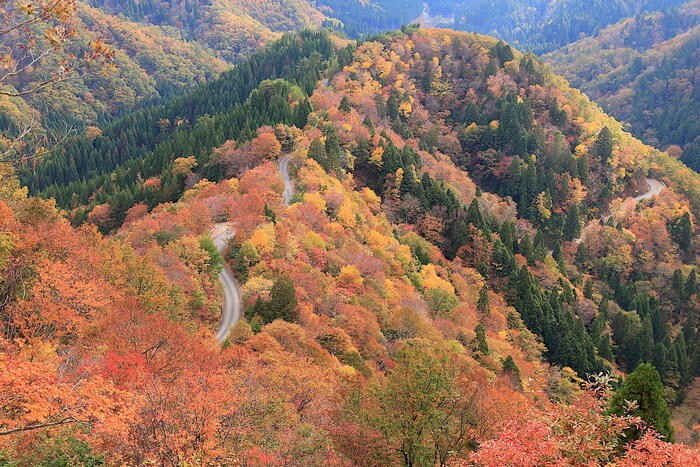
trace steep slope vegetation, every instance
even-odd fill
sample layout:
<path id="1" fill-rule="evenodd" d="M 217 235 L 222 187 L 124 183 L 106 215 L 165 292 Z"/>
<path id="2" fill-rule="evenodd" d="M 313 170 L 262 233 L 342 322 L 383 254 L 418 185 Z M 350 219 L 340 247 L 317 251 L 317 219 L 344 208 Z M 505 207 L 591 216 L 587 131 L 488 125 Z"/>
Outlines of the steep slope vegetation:
<path id="1" fill-rule="evenodd" d="M 649 15 L 640 15 L 605 29 L 594 37 L 574 43 L 546 57 L 555 70 L 603 106 L 611 115 L 630 124 L 629 129 L 636 135 L 652 145 L 665 148 L 674 145 L 683 149 L 681 159 L 697 171 L 700 167 L 700 86 L 697 80 L 700 43 L 700 3 L 692 1 L 680 8 Z"/>
<path id="2" fill-rule="evenodd" d="M 340 30 L 354 38 L 396 28 L 411 22 L 420 15 L 423 3 L 419 0 L 400 1 L 394 0 L 380 0 L 369 2 L 362 0 L 324 0 L 316 1 L 300 0 L 266 1 L 256 0 L 220 0 L 169 2 L 158 0 L 136 1 L 90 0 L 91 4 L 142 22 L 176 27 L 186 36 L 212 48 L 228 61 L 237 61 L 261 47 L 267 41 L 284 33 L 323 25 Z"/>
<path id="3" fill-rule="evenodd" d="M 432 13 L 454 18 L 454 22 L 450 26 L 461 30 L 474 31 L 502 38 L 515 46 L 538 54 L 550 52 L 586 36 L 592 35 L 601 29 L 624 18 L 636 15 L 646 11 L 655 11 L 680 5 L 684 0 L 566 0 L 562 1 L 542 0 L 512 0 L 497 2 L 486 0 L 428 0 Z"/>
<path id="4" fill-rule="evenodd" d="M 228 65 L 197 44 L 185 41 L 180 35 L 158 27 L 141 25 L 112 16 L 78 2 L 76 14 L 71 26 L 75 29 L 76 35 L 69 49 L 55 53 L 32 68 L 31 77 L 20 74 L 4 83 L 19 89 L 28 81 L 46 79 L 59 61 L 69 53 L 79 57 L 90 51 L 90 45 L 102 40 L 115 52 L 113 59 L 114 68 L 99 69 L 95 66 L 86 70 L 79 70 L 68 80 L 49 90 L 26 96 L 26 103 L 3 96 L 3 120 L 9 125 L 21 128 L 38 113 L 47 128 L 78 127 L 97 122 L 132 110 L 147 103 L 171 98 L 221 73 Z M 27 105 L 34 110 L 13 111 L 12 107 Z M 42 35 L 38 33 L 36 41 L 46 42 Z M 15 41 L 15 37 L 2 36 L 9 41 Z"/>
<path id="5" fill-rule="evenodd" d="M 698 291 L 696 282 L 698 176 L 670 157 L 633 139 L 615 121 L 535 59 L 491 38 L 451 31 L 407 29 L 353 46 L 318 32 L 288 35 L 206 86 L 166 105 L 125 117 L 94 141 L 80 140 L 62 156 L 67 164 L 80 160 L 79 183 L 66 189 L 52 170 L 43 172 L 62 206 L 76 205 L 70 216 L 81 228 L 72 230 L 47 201 L 27 199 L 14 181 L 1 195 L 0 267 L 27 274 L 2 289 L 3 347 L 0 387 L 37 380 L 45 392 L 0 391 L 1 429 L 27 431 L 0 439 L 2 455 L 30 464 L 60 452 L 103 458 L 114 464 L 162 463 L 353 465 L 505 464 L 526 461 L 533 464 L 612 462 L 630 466 L 655 456 L 684 466 L 698 463 L 698 453 L 660 441 L 653 432 L 625 432 L 640 417 L 669 437 L 667 400 L 673 401 L 700 368 L 697 328 Z M 224 256 L 242 284 L 245 316 L 220 349 L 213 338 L 218 309 L 216 248 L 205 240 L 212 223 L 228 221 L 236 232 Z M 591 371 L 624 372 L 652 359 L 661 374 L 650 381 L 655 412 L 643 408 L 619 415 L 605 414 L 611 389 L 604 380 L 581 381 Z M 640 191 L 646 174 L 666 180 L 669 189 L 635 209 L 621 209 L 622 197 Z M 593 242 L 577 242 L 583 222 L 609 211 L 616 225 L 598 225 Z M 288 206 L 274 158 L 289 159 L 296 192 Z M 86 166 L 104 152 L 116 155 L 108 172 L 95 176 Z M 101 413 L 82 385 L 90 383 L 111 410 Z M 98 257 L 87 263 L 69 249 L 82 244 Z M 43 425 L 66 413 L 71 421 L 53 428 Z M 87 302 L 70 295 L 75 289 L 91 292 Z M 49 237 L 53 222 L 69 233 Z M 67 387 L 79 388 L 64 399 L 54 396 Z M 92 283 L 88 274 L 93 263 L 99 268 Z M 105 241 L 94 227 L 114 234 Z M 52 260 L 76 265 L 52 268 Z"/>

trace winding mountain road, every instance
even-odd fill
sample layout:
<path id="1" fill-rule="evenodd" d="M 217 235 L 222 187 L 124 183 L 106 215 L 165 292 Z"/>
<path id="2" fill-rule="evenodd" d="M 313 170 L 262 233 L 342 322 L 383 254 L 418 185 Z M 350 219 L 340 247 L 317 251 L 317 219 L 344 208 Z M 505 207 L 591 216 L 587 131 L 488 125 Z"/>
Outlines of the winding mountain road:
<path id="1" fill-rule="evenodd" d="M 279 172 L 284 182 L 285 188 L 283 194 L 283 200 L 286 206 L 289 206 L 294 193 L 294 187 L 289 172 L 290 154 L 283 154 L 279 160 Z"/>
<path id="2" fill-rule="evenodd" d="M 236 325 L 242 317 L 242 299 L 239 285 L 228 267 L 224 263 L 224 267 L 219 276 L 220 281 L 223 287 L 224 295 L 220 325 L 215 338 L 221 343 L 225 341 L 232 327 Z M 283 180 L 285 187 L 283 194 L 284 205 L 289 206 L 294 192 L 294 186 L 289 173 L 290 154 L 283 154 L 279 160 L 279 172 Z M 210 235 L 219 252 L 223 254 L 229 240 L 235 233 L 229 223 L 222 223 L 217 225 L 211 230 Z"/>
<path id="3" fill-rule="evenodd" d="M 224 263 L 224 267 L 219 277 L 223 287 L 224 295 L 220 326 L 215 337 L 221 344 L 225 341 L 232 327 L 236 325 L 242 316 L 242 300 L 239 285 L 228 267 Z M 229 224 L 223 223 L 215 226 L 210 233 L 210 235 L 219 252 L 223 254 L 225 248 L 229 239 L 233 236 L 234 232 Z"/>
<path id="4" fill-rule="evenodd" d="M 665 183 L 661 181 L 646 177 L 646 181 L 649 186 L 649 190 L 645 193 L 629 199 L 623 204 L 620 214 L 623 214 L 627 212 L 639 203 L 645 200 L 650 199 L 662 193 L 667 187 Z M 600 219 L 595 219 L 589 222 L 581 231 L 581 236 L 573 241 L 576 244 L 580 244 L 585 238 L 592 227 L 601 221 L 606 222 L 613 216 L 611 214 Z"/>

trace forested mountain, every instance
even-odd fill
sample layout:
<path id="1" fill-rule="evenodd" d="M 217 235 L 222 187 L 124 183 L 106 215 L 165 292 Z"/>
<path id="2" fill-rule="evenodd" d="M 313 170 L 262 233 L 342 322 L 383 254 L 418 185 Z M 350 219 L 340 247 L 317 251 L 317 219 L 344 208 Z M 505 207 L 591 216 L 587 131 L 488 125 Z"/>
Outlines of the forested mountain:
<path id="1" fill-rule="evenodd" d="M 83 5 L 79 5 L 75 26 L 79 38 L 67 52 L 80 56 L 88 48 L 88 44 L 102 39 L 114 53 L 113 68 L 87 74 L 81 78 L 69 80 L 48 91 L 31 96 L 27 101 L 49 119 L 57 119 L 67 116 L 81 122 L 91 123 L 116 115 L 122 114 L 148 102 L 171 98 L 216 76 L 229 66 L 223 61 L 217 58 L 209 51 L 195 43 L 186 41 L 178 34 L 156 27 L 133 23 L 107 14 L 100 10 Z"/>
<path id="2" fill-rule="evenodd" d="M 173 26 L 186 36 L 212 48 L 228 61 L 236 61 L 258 49 L 262 44 L 284 32 L 297 31 L 304 28 L 322 25 L 341 30 L 350 37 L 357 38 L 365 35 L 398 28 L 415 20 L 421 13 L 423 6 L 421 0 L 375 0 L 370 2 L 363 0 L 208 0 L 185 0 L 177 2 L 169 2 L 161 0 L 89 0 L 91 4 L 116 14 L 122 14 L 134 20 L 153 24 Z"/>
<path id="3" fill-rule="evenodd" d="M 419 17 L 423 9 L 423 0 L 377 0 L 371 1 L 325 0 L 316 0 L 316 4 L 323 13 L 339 21 L 327 21 L 323 24 L 334 29 L 339 29 L 351 38 L 358 38 L 365 37 L 370 34 L 396 29 L 403 25 L 410 24 Z"/>
<path id="4" fill-rule="evenodd" d="M 0 203 L 0 465 L 292 465 L 307 466 L 700 465 L 697 407 L 700 384 L 700 228 L 700 175 L 673 156 L 635 139 L 630 128 L 656 143 L 693 134 L 696 0 L 683 9 L 641 14 L 670 4 L 659 0 L 551 1 L 459 2 L 375 0 L 89 0 L 0 2 Z M 626 115 L 627 124 L 614 119 L 531 52 L 520 52 L 501 37 L 540 52 L 573 42 L 557 60 L 582 68 L 571 80 L 602 77 L 589 92 Z M 419 16 L 427 23 L 438 13 L 468 29 L 498 29 L 498 37 L 411 25 L 383 33 Z M 586 61 L 586 47 L 598 55 L 595 66 Z M 659 112 L 661 96 L 674 110 Z"/>
<path id="5" fill-rule="evenodd" d="M 326 1 L 313 4 L 304 0 L 289 0 L 284 2 L 236 0 L 165 2 L 159 0 L 125 1 L 94 0 L 89 2 L 75 2 L 78 14 L 72 16 L 70 27 L 75 34 L 69 48 L 54 54 L 31 69 L 32 79 L 49 77 L 53 66 L 72 54 L 79 57 L 89 52 L 92 44 L 104 44 L 113 54 L 111 68 L 77 70 L 67 79 L 47 91 L 28 94 L 24 100 L 2 96 L 2 129 L 10 134 L 20 133 L 26 126 L 39 126 L 50 132 L 83 131 L 85 125 L 105 124 L 113 117 L 135 109 L 148 107 L 178 95 L 216 76 L 229 66 L 261 48 L 266 42 L 279 37 L 284 32 L 324 25 L 338 29 L 353 37 L 395 28 L 410 22 L 420 14 L 422 4 L 416 1 L 410 4 L 388 0 L 375 3 Z M 22 50 L 14 37 L 5 36 L 4 50 L 21 63 Z M 19 91 L 31 82 L 21 73 L 2 83 Z M 38 34 L 38 41 L 47 45 L 47 41 Z"/>
<path id="6" fill-rule="evenodd" d="M 503 1 L 481 0 L 427 0 L 432 14 L 455 18 L 449 26 L 457 29 L 493 35 L 509 42 L 515 46 L 538 54 L 550 52 L 586 36 L 593 35 L 599 30 L 622 19 L 648 11 L 656 11 L 680 5 L 685 0 L 507 0 Z"/>
<path id="7" fill-rule="evenodd" d="M 203 83 L 224 71 L 229 65 L 199 44 L 185 40 L 176 32 L 158 27 L 134 23 L 78 2 L 69 5 L 66 23 L 52 22 L 52 35 L 46 35 L 36 25 L 5 31 L 0 40 L 0 48 L 4 54 L 2 84 L 0 95 L 0 160 L 25 157 L 22 147 L 27 146 L 33 152 L 52 149 L 56 142 L 76 133 L 99 131 L 96 126 L 135 109 L 166 101 Z M 19 135 L 32 136 L 19 143 L 14 139 Z"/>
<path id="8" fill-rule="evenodd" d="M 266 0 L 186 0 L 174 2 L 159 0 L 146 0 L 142 1 L 130 0 L 89 0 L 90 4 L 97 6 L 113 14 L 122 14 L 136 21 L 158 25 L 174 27 L 190 40 L 194 40 L 215 50 L 218 56 L 230 62 L 237 61 L 255 51 L 268 41 L 278 37 L 280 33 L 302 29 L 306 27 L 319 26 L 325 17 L 306 0 L 286 0 L 282 1 Z"/>
<path id="9" fill-rule="evenodd" d="M 653 457 L 684 466 L 700 462 L 698 451 L 661 441 L 674 439 L 668 407 L 678 403 L 700 371 L 697 269 L 700 176 L 666 154 L 642 144 L 533 55 L 521 53 L 495 38 L 446 30 L 408 27 L 355 44 L 319 31 L 287 34 L 193 92 L 105 124 L 100 134 L 87 134 L 66 142 L 63 149 L 23 174 L 25 184 L 49 201 L 26 197 L 11 173 L 4 173 L 0 202 L 1 315 L 0 456 L 29 465 L 60 455 L 126 465 L 188 463 L 268 465 L 467 465 L 616 463 L 635 466 Z M 215 280 L 224 263 L 237 278 L 245 315 L 219 349 L 211 332 L 219 316 L 220 291 Z M 232 234 L 221 258 L 207 235 L 214 222 L 227 222 Z M 288 204 L 282 196 L 289 175 L 294 194 Z M 277 157 L 292 162 L 289 173 L 275 165 Z M 620 383 L 597 375 L 620 375 Z"/>
<path id="10" fill-rule="evenodd" d="M 694 0 L 679 8 L 653 14 L 636 16 L 606 29 L 593 37 L 576 42 L 544 58 L 555 70 L 567 78 L 571 83 L 602 105 L 604 109 L 620 120 L 626 122 L 633 133 L 650 144 L 664 149 L 674 146 L 671 150 L 693 169 L 700 170 L 700 82 L 697 75 L 700 70 L 700 2 Z"/>

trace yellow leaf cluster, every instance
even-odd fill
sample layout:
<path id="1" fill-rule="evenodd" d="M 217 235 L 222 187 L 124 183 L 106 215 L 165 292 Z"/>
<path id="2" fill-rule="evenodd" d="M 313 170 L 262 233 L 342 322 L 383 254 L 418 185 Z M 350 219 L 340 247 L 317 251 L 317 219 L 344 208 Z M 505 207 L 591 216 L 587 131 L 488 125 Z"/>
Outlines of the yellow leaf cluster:
<path id="1" fill-rule="evenodd" d="M 383 165 L 383 158 L 384 148 L 380 146 L 378 146 L 372 153 L 370 157 L 369 162 L 377 167 L 381 168 Z"/>
<path id="2" fill-rule="evenodd" d="M 248 298 L 253 297 L 262 293 L 269 292 L 273 285 L 273 281 L 260 276 L 255 276 L 251 278 L 244 284 L 242 292 L 244 297 Z"/>
<path id="3" fill-rule="evenodd" d="M 421 276 L 423 287 L 426 289 L 439 289 L 447 292 L 454 293 L 454 288 L 451 283 L 442 278 L 438 276 L 435 266 L 436 265 L 430 264 L 424 266 L 421 270 Z"/>
<path id="4" fill-rule="evenodd" d="M 270 223 L 267 223 L 255 230 L 249 241 L 257 250 L 261 254 L 268 254 L 272 252 L 275 246 L 276 240 L 276 234 L 274 224 Z"/>
<path id="5" fill-rule="evenodd" d="M 178 158 L 173 161 L 172 170 L 173 175 L 177 176 L 182 175 L 186 175 L 194 168 L 198 165 L 194 156 L 184 157 Z"/>
<path id="6" fill-rule="evenodd" d="M 337 217 L 341 222 L 344 226 L 352 228 L 355 227 L 356 222 L 356 218 L 353 209 L 352 203 L 345 199 L 342 203 L 337 215 Z"/>
<path id="7" fill-rule="evenodd" d="M 340 273 L 338 277 L 338 282 L 340 286 L 347 285 L 362 285 L 364 281 L 361 273 L 358 268 L 354 265 L 347 265 L 342 267 Z"/>
<path id="8" fill-rule="evenodd" d="M 322 212 L 325 212 L 327 207 L 327 203 L 320 193 L 314 192 L 316 193 L 305 193 L 303 196 L 304 202 L 314 205 L 318 209 Z"/>
<path id="9" fill-rule="evenodd" d="M 383 235 L 375 230 L 370 230 L 367 236 L 367 241 L 370 246 L 375 250 L 380 251 L 384 251 L 390 244 L 390 237 Z"/>

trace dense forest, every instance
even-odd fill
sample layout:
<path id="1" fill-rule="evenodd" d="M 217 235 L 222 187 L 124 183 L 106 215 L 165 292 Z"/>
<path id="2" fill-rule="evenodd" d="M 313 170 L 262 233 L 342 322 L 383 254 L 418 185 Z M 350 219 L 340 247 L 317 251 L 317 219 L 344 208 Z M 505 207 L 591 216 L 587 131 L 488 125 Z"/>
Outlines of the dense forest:
<path id="1" fill-rule="evenodd" d="M 93 0 L 88 2 L 28 0 L 27 4 L 0 2 L 0 40 L 7 54 L 0 64 L 0 153 L 0 465 L 292 465 L 307 466 L 700 465 L 700 287 L 698 280 L 700 177 L 688 158 L 693 121 L 695 8 L 657 10 L 669 1 L 605 0 L 606 16 L 579 1 L 513 1 L 495 10 L 494 2 L 423 2 L 307 0 Z M 638 91 L 620 110 L 638 109 L 619 122 L 561 76 L 535 54 L 571 43 L 556 63 L 571 59 L 596 86 L 622 86 L 609 108 Z M 507 33 L 525 52 L 497 37 L 410 24 L 422 11 L 421 22 L 441 13 L 470 30 L 466 17 Z M 650 143 L 679 145 L 664 152 L 633 137 L 640 132 Z M 659 111 L 662 96 L 676 113 Z"/>
<path id="2" fill-rule="evenodd" d="M 505 40 L 519 48 L 539 54 L 550 52 L 586 36 L 592 35 L 601 29 L 622 19 L 646 12 L 656 11 L 681 5 L 686 0 L 566 0 L 562 1 L 540 0 L 507 0 L 503 2 L 495 2 L 488 0 L 428 0 L 432 14 L 455 18 L 450 26 L 457 29 L 493 35 Z"/>
<path id="3" fill-rule="evenodd" d="M 620 120 L 629 123 L 629 130 L 650 144 L 665 149 L 677 156 L 693 169 L 700 170 L 700 84 L 697 77 L 700 60 L 700 3 L 692 0 L 680 8 L 647 15 L 639 15 L 603 30 L 595 36 L 572 44 L 546 57 L 555 70 L 603 106 L 605 110 Z"/>
<path id="4" fill-rule="evenodd" d="M 184 40 L 177 34 L 159 27 L 142 25 L 109 15 L 99 10 L 77 2 L 76 14 L 72 16 L 68 31 L 71 40 L 67 47 L 53 49 L 29 68 L 10 73 L 2 84 L 12 90 L 0 97 L 3 131 L 14 128 L 17 132 L 38 120 L 46 130 L 83 130 L 85 126 L 103 122 L 138 108 L 164 101 L 191 89 L 218 75 L 228 67 L 226 63 L 198 44 Z M 93 64 L 74 70 L 50 88 L 27 94 L 23 100 L 12 94 L 21 94 L 41 80 L 51 80 L 55 67 L 90 53 L 95 43 L 110 49 L 112 66 L 105 68 Z M 5 56 L 23 65 L 28 63 L 29 58 L 16 31 L 2 36 L 0 44 Z M 31 29 L 36 48 L 47 52 L 54 44 Z"/>
<path id="5" fill-rule="evenodd" d="M 401 31 L 370 37 L 359 46 L 319 31 L 285 35 L 211 82 L 165 104 L 129 114 L 71 142 L 22 176 L 25 183 L 50 201 L 28 198 L 10 175 L 2 195 L 3 263 L 3 327 L 3 384 L 15 396 L 40 375 L 50 404 L 43 414 L 16 408 L 0 419 L 3 431 L 27 430 L 26 436 L 0 437 L 0 454 L 30 464 L 60 454 L 127 464 L 195 459 L 218 463 L 278 464 L 289 458 L 297 465 L 409 465 L 453 462 L 500 466 L 526 454 L 532 463 L 602 461 L 631 466 L 653 453 L 673 463 L 695 463 L 697 452 L 661 440 L 690 439 L 687 424 L 671 425 L 670 408 L 682 401 L 700 371 L 696 270 L 700 177 L 669 156 L 639 142 L 531 54 L 523 54 L 498 39 L 452 31 L 406 27 Z M 213 280 L 225 261 L 238 279 L 245 313 L 220 349 L 210 344 L 220 293 Z M 291 159 L 294 195 L 287 209 L 274 159 L 282 154 Z M 221 257 L 206 236 L 213 222 L 228 222 L 235 231 Z M 625 198 L 651 190 L 647 176 L 666 181 L 662 196 L 638 201 Z M 62 413 L 71 421 L 54 429 L 45 426 Z M 59 373 L 64 357 L 83 364 Z M 73 228 L 64 219 L 53 201 L 68 212 Z M 31 283 L 31 295 L 21 295 L 23 281 Z M 108 420 L 98 409 L 110 406 Z"/>
<path id="6" fill-rule="evenodd" d="M 91 201 L 91 207 L 110 201 L 115 225 L 120 224 L 128 207 L 146 200 L 152 208 L 163 202 L 177 200 L 183 191 L 178 176 L 163 173 L 177 157 L 194 155 L 199 165 L 206 166 L 212 149 L 230 139 L 250 139 L 260 125 L 283 123 L 303 126 L 310 111 L 308 96 L 327 64 L 333 49 L 331 39 L 319 33 L 305 32 L 298 36 L 287 36 L 261 51 L 212 82 L 165 105 L 154 107 L 130 115 L 109 124 L 99 136 L 81 136 L 24 176 L 29 187 L 55 199 L 62 208 L 74 208 Z M 170 189 L 162 192 L 149 190 L 142 181 L 162 174 Z M 83 220 L 89 212 L 80 208 L 78 217 Z M 264 87 L 255 90 L 264 80 L 268 80 Z M 287 81 L 270 81 L 283 76 Z M 298 102 L 290 102 L 291 94 Z M 215 172 L 208 177 L 218 177 Z"/>

